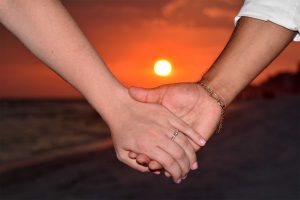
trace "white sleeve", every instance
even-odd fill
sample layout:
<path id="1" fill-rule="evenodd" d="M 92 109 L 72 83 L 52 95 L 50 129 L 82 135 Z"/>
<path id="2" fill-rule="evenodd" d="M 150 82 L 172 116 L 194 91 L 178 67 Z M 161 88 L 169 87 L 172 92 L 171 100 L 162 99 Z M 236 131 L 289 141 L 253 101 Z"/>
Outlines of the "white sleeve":
<path id="1" fill-rule="evenodd" d="M 270 21 L 291 30 L 299 32 L 298 33 L 294 40 L 296 41 L 300 41 L 300 0 L 245 0 L 244 4 L 237 16 L 235 18 L 235 25 L 239 19 L 243 16 L 250 17 L 266 21 Z"/>

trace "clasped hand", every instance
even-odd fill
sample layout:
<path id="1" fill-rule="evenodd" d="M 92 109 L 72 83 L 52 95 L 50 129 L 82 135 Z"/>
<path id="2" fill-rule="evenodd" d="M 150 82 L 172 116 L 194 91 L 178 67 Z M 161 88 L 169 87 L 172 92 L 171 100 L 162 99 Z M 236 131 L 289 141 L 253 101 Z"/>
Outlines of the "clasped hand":
<path id="1" fill-rule="evenodd" d="M 178 183 L 187 176 L 188 172 L 192 169 L 197 169 L 198 165 L 195 152 L 199 150 L 206 142 L 216 129 L 221 112 L 220 108 L 217 104 L 198 84 L 190 83 L 180 83 L 176 84 L 166 85 L 153 89 L 129 88 L 129 94 L 123 101 L 122 110 L 118 115 L 118 120 L 114 120 L 108 121 L 110 127 L 115 148 L 118 159 L 133 168 L 142 172 L 147 172 L 151 171 L 158 173 L 164 168 L 166 176 L 172 176 L 173 180 Z M 173 133 L 177 128 L 180 132 L 174 140 L 171 139 Z"/>

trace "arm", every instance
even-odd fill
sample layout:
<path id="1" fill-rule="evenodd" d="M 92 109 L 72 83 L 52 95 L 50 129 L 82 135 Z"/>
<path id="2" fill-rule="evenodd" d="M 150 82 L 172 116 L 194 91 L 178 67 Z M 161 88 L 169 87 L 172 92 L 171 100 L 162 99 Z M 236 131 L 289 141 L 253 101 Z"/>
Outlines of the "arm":
<path id="1" fill-rule="evenodd" d="M 211 88 L 222 98 L 226 106 L 230 104 L 240 91 L 244 89 L 262 70 L 266 68 L 291 41 L 295 37 L 296 33 L 273 23 L 259 20 L 251 18 L 243 17 L 239 22 L 228 43 L 221 54 L 217 59 L 213 65 L 202 78 L 202 82 L 206 84 Z M 220 107 L 199 84 L 193 83 L 181 83 L 162 86 L 149 90 L 137 88 L 131 88 L 130 91 L 131 96 L 138 101 L 150 103 L 160 103 L 189 124 L 198 132 L 202 134 L 206 139 L 210 138 L 218 125 L 221 113 Z M 149 164 L 150 169 L 159 169 L 161 166 L 154 161 L 148 162 L 147 156 L 134 154 L 132 151 L 129 155 L 132 159 L 136 159 L 140 164 Z M 198 151 L 200 147 L 194 144 L 194 149 Z"/>
<path id="2" fill-rule="evenodd" d="M 239 22 L 227 45 L 221 54 L 217 59 L 213 65 L 207 72 L 202 79 L 202 81 L 209 85 L 222 98 L 226 105 L 229 105 L 239 93 L 271 63 L 285 48 L 293 39 L 297 33 L 287 29 L 271 22 L 267 22 L 251 18 L 243 17 Z"/>
<path id="3" fill-rule="evenodd" d="M 26 47 L 49 67 L 65 79 L 77 89 L 94 105 L 98 108 L 105 119 L 109 121 L 112 107 L 105 106 L 105 100 L 114 103 L 118 100 L 118 94 L 126 93 L 125 88 L 114 78 L 80 30 L 60 2 L 55 0 L 1 0 L 2 4 L 0 11 L 0 21 L 25 44 Z M 107 98 L 99 98 L 98 93 L 100 93 Z"/>
<path id="4" fill-rule="evenodd" d="M 116 80 L 99 57 L 97 53 L 77 26 L 60 2 L 56 0 L 0 0 L 0 21 L 13 33 L 39 58 L 82 93 L 92 105 L 101 115 L 110 126 L 113 140 L 117 155 L 120 160 L 130 166 L 136 169 L 144 172 L 148 170 L 147 168 L 137 165 L 135 161 L 130 160 L 127 155 L 129 150 L 147 154 L 148 156 L 161 162 L 165 169 L 172 174 L 174 180 L 178 182 L 190 169 L 190 165 L 196 161 L 196 157 L 188 143 L 181 145 L 170 140 L 170 135 L 175 128 L 189 134 L 197 140 L 200 140 L 200 136 L 192 129 L 164 108 L 157 105 L 148 105 L 137 102 L 133 100 L 129 97 L 127 89 Z M 187 139 L 181 138 L 184 142 Z"/>

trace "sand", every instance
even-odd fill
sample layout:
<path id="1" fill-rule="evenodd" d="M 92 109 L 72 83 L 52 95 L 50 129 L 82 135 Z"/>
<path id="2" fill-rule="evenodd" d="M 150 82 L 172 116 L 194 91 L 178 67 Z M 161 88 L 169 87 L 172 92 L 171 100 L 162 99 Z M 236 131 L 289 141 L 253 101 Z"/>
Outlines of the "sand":
<path id="1" fill-rule="evenodd" d="M 198 153 L 199 169 L 190 173 L 187 179 L 179 185 L 172 183 L 170 179 L 160 176 L 139 173 L 118 162 L 112 149 L 91 153 L 79 157 L 55 161 L 38 166 L 0 175 L 0 199 L 40 199 L 44 200 L 53 199 L 98 199 L 184 199 L 212 199 L 221 200 L 225 199 L 260 200 L 270 199 L 275 200 L 293 200 L 300 199 L 299 149 L 300 119 L 300 96 L 261 100 L 255 100 L 236 103 L 227 111 L 224 128 L 221 134 L 215 135 L 208 143 L 205 148 Z"/>

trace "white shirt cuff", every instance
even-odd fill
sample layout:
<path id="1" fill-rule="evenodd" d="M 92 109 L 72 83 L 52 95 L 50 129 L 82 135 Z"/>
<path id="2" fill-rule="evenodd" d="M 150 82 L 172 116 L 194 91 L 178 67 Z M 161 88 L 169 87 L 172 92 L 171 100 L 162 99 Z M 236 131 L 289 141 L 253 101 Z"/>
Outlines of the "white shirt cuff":
<path id="1" fill-rule="evenodd" d="M 294 41 L 300 41 L 300 33 L 299 35 L 300 24 L 296 23 L 300 21 L 300 12 L 299 14 L 300 0 L 294 0 L 287 2 L 280 0 L 246 0 L 242 8 L 238 14 L 235 18 L 235 26 L 239 19 L 244 16 L 258 19 L 266 21 L 270 21 L 281 26 L 286 28 L 290 30 L 297 31 L 298 33 L 294 39 Z"/>

